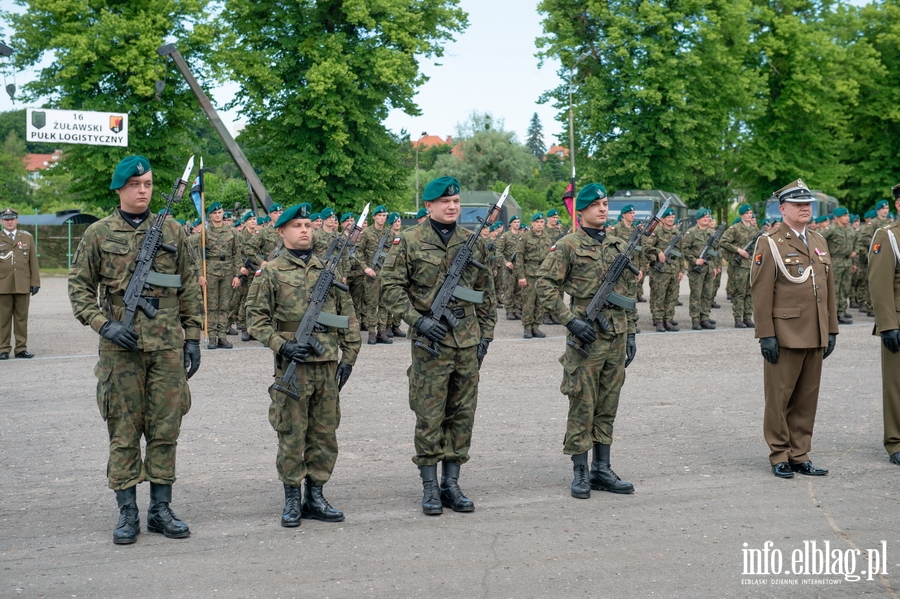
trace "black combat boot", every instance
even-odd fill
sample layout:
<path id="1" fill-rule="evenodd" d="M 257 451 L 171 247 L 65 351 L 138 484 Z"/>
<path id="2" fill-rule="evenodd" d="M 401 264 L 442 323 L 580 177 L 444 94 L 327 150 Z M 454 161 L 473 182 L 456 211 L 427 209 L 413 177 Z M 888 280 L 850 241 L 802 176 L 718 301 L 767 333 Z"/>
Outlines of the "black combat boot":
<path id="1" fill-rule="evenodd" d="M 701 330 L 700 320 L 693 320 L 692 323 L 692 330 Z"/>
<path id="2" fill-rule="evenodd" d="M 376 342 L 382 344 L 392 344 L 393 340 L 387 336 L 384 330 L 376 332 Z"/>
<path id="3" fill-rule="evenodd" d="M 151 501 L 148 512 L 147 527 L 149 532 L 163 533 L 166 538 L 187 538 L 190 534 L 189 527 L 176 516 L 170 507 L 172 486 L 153 483 L 151 481 L 150 486 Z"/>
<path id="4" fill-rule="evenodd" d="M 593 449 L 593 460 L 591 465 L 590 480 L 590 488 L 594 490 L 603 490 L 615 493 L 624 494 L 629 494 L 634 492 L 634 486 L 629 482 L 620 480 L 618 476 L 612 470 L 610 466 L 610 445 L 606 444 L 594 444 Z"/>
<path id="5" fill-rule="evenodd" d="M 226 337 L 222 337 L 218 338 L 217 343 L 218 348 L 231 349 L 233 348 L 233 345 L 228 341 Z"/>
<path id="6" fill-rule="evenodd" d="M 743 319 L 743 321 L 747 328 L 755 328 L 755 324 L 753 320 L 750 317 Z"/>
<path id="7" fill-rule="evenodd" d="M 245 329 L 241 334 L 241 341 L 246 342 L 251 340 L 252 336 Z"/>
<path id="8" fill-rule="evenodd" d="M 542 324 L 546 325 L 550 325 L 554 324 L 549 314 L 544 314 L 542 318 Z"/>
<path id="9" fill-rule="evenodd" d="M 419 466 L 420 474 L 423 486 L 423 494 L 422 505 L 423 513 L 427 515 L 438 515 L 442 514 L 442 507 L 437 480 L 437 465 L 430 465 L 428 466 Z"/>
<path id="10" fill-rule="evenodd" d="M 375 345 L 377 341 L 377 332 L 373 330 L 372 331 L 368 331 L 368 335 L 367 344 L 370 345 Z"/>
<path id="11" fill-rule="evenodd" d="M 666 332 L 667 330 L 664 325 L 664 321 L 654 321 L 654 323 L 653 323 L 656 328 L 656 332 Z"/>
<path id="12" fill-rule="evenodd" d="M 226 332 L 226 335 L 236 335 L 239 333 L 233 324 L 231 325 L 230 325 Z"/>
<path id="13" fill-rule="evenodd" d="M 344 513 L 332 507 L 324 497 L 322 491 L 323 487 L 315 485 L 307 477 L 306 482 L 306 488 L 301 507 L 301 514 L 303 518 L 311 519 L 315 519 L 327 522 L 340 522 L 344 520 Z"/>
<path id="14" fill-rule="evenodd" d="M 285 503 L 281 520 L 281 526 L 291 528 L 301 526 L 301 486 L 293 487 L 284 482 Z"/>
<path id="15" fill-rule="evenodd" d="M 716 328 L 715 323 L 708 319 L 704 320 L 701 320 L 699 324 L 700 324 L 701 329 L 709 330 L 713 330 Z"/>
<path id="16" fill-rule="evenodd" d="M 140 526 L 139 511 L 136 504 L 136 486 L 125 490 L 115 491 L 120 514 L 116 528 L 113 534 L 113 540 L 114 544 L 131 544 L 135 542 L 137 536 L 140 532 Z"/>
<path id="17" fill-rule="evenodd" d="M 571 486 L 571 495 L 576 498 L 585 499 L 590 497 L 591 488 L 588 482 L 588 454 L 586 452 L 571 456 L 573 467 L 574 477 Z"/>
<path id="18" fill-rule="evenodd" d="M 562 325 L 562 323 L 555 314 L 550 316 L 553 325 Z"/>
<path id="19" fill-rule="evenodd" d="M 218 346 L 217 342 L 217 338 L 211 337 L 208 340 L 207 350 L 208 348 L 209 350 L 216 349 Z"/>
<path id="20" fill-rule="evenodd" d="M 399 338 L 404 338 L 406 337 L 406 333 L 401 329 L 399 325 L 393 325 L 390 329 L 394 337 Z"/>
<path id="21" fill-rule="evenodd" d="M 442 464 L 442 474 L 440 488 L 440 500 L 442 505 L 451 509 L 457 512 L 470 512 L 474 511 L 474 503 L 468 498 L 464 494 L 458 486 L 458 480 L 460 469 L 459 464 L 454 464 L 444 461 Z"/>
<path id="22" fill-rule="evenodd" d="M 546 338 L 546 334 L 539 330 L 540 329 L 536 327 L 531 330 L 531 331 L 534 338 Z"/>
<path id="23" fill-rule="evenodd" d="M 389 326 L 385 328 L 384 333 L 388 338 L 393 339 L 394 335 L 392 330 L 390 326 Z"/>
<path id="24" fill-rule="evenodd" d="M 678 332 L 679 330 L 678 325 L 677 327 L 677 322 L 669 320 L 664 320 L 663 323 L 665 330 L 671 332 Z"/>
<path id="25" fill-rule="evenodd" d="M 737 329 L 746 329 L 747 327 L 745 323 L 744 323 L 742 319 L 735 319 L 735 322 L 734 327 Z"/>
<path id="26" fill-rule="evenodd" d="M 524 328 L 523 338 L 526 339 L 532 339 L 533 337 L 532 330 L 528 328 L 526 328 L 525 330 Z"/>

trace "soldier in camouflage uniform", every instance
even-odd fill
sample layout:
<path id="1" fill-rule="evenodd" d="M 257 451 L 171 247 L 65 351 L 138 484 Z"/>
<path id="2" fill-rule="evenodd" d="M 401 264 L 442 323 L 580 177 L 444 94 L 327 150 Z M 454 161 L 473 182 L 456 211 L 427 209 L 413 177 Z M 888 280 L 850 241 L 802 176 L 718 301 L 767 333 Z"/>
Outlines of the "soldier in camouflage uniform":
<path id="1" fill-rule="evenodd" d="M 493 335 L 496 318 L 492 277 L 488 269 L 466 268 L 459 282 L 469 299 L 458 299 L 451 307 L 459 322 L 455 328 L 430 316 L 430 310 L 452 260 L 473 233 L 456 225 L 460 210 L 458 181 L 450 176 L 431 181 L 425 188 L 423 197 L 430 212 L 429 220 L 401 233 L 399 243 L 385 260 L 383 292 L 387 306 L 410 325 L 412 363 L 408 371 L 410 407 L 416 414 L 414 463 L 418 466 L 423 484 L 423 513 L 433 515 L 442 513 L 442 505 L 460 513 L 474 511 L 474 503 L 463 494 L 458 485 L 460 466 L 468 461 L 477 400 L 479 369 Z M 473 248 L 473 260 L 484 264 L 489 260 L 487 244 L 478 239 Z M 439 494 L 437 483 L 437 465 L 443 462 Z M 435 346 L 437 357 L 418 344 Z"/>
<path id="2" fill-rule="evenodd" d="M 635 230 L 634 220 L 635 216 L 635 208 L 629 204 L 621 209 L 619 222 L 609 228 L 609 234 L 627 242 Z M 621 278 L 627 292 L 626 296 L 632 298 L 636 301 L 643 301 L 639 296 L 639 288 L 640 282 L 643 278 L 643 270 L 636 277 L 629 269 Z M 632 260 L 636 267 L 642 270 L 643 252 L 643 246 L 637 245 Z M 636 324 L 639 317 L 636 309 L 627 311 L 628 320 L 635 325 L 635 330 L 639 334 L 640 330 L 636 328 Z"/>
<path id="3" fill-rule="evenodd" d="M 361 319 L 361 315 L 365 299 L 365 284 L 364 280 L 365 276 L 361 267 L 355 257 L 357 246 L 351 248 L 347 248 L 343 259 L 347 266 L 345 271 L 346 283 L 349 288 L 355 311 L 360 315 L 360 330 L 365 332 L 366 328 Z M 349 236 L 355 225 L 353 213 L 347 212 L 342 215 L 340 221 L 344 234 Z"/>
<path id="4" fill-rule="evenodd" d="M 383 294 L 380 298 L 379 311 L 383 310 L 387 315 L 387 323 L 385 329 L 385 334 L 390 340 L 394 337 L 405 338 L 406 334 L 402 331 L 401 326 L 402 320 L 398 314 L 390 312 L 384 302 Z M 398 211 L 390 213 L 386 222 L 390 228 L 392 237 L 389 250 L 399 245 L 399 236 L 402 229 L 402 220 Z"/>
<path id="5" fill-rule="evenodd" d="M 491 255 L 492 272 L 494 280 L 494 286 L 497 304 L 498 308 L 502 306 L 501 295 L 503 277 L 506 270 L 500 247 L 500 237 L 503 232 L 503 223 L 498 220 L 489 227 L 489 235 L 488 250 Z"/>
<path id="6" fill-rule="evenodd" d="M 569 408 L 563 453 L 572 457 L 574 474 L 570 493 L 577 498 L 589 498 L 591 490 L 604 490 L 616 493 L 633 493 L 635 487 L 631 483 L 620 480 L 610 466 L 610 448 L 621 388 L 625 379 L 625 370 L 636 354 L 635 331 L 634 324 L 619 305 L 607 304 L 602 313 L 612 327 L 604 332 L 597 323 L 584 320 L 585 310 L 598 290 L 607 270 L 615 259 L 625 248 L 626 242 L 606 233 L 608 203 L 604 186 L 598 183 L 591 183 L 580 190 L 575 200 L 575 207 L 581 219 L 582 228 L 558 241 L 540 268 L 538 275 L 538 287 L 542 302 L 546 310 L 557 315 L 569 330 L 565 352 L 560 360 L 564 370 L 560 392 L 568 396 Z M 620 280 L 616 286 L 619 303 L 627 303 L 625 284 Z M 593 462 L 588 476 L 588 451 L 593 447 Z M 561 296 L 561 289 L 571 297 L 570 305 L 566 305 Z M 586 353 L 586 357 L 569 343 L 579 345 Z"/>
<path id="7" fill-rule="evenodd" d="M 668 259 L 663 254 L 670 243 L 679 233 L 679 228 L 675 224 L 675 211 L 669 207 L 663 214 L 661 225 L 649 237 L 645 237 L 643 242 L 647 261 L 653 266 L 649 269 L 650 281 L 650 306 L 652 318 L 657 332 L 680 331 L 674 318 L 675 307 L 679 291 L 679 285 L 684 275 L 681 254 L 678 249 L 674 249 Z"/>
<path id="8" fill-rule="evenodd" d="M 719 259 L 710 253 L 709 259 L 700 259 L 699 256 L 710 237 L 714 232 L 711 226 L 711 212 L 707 209 L 701 208 L 695 213 L 696 225 L 688 230 L 680 243 L 682 252 L 686 262 L 690 288 L 690 298 L 689 309 L 693 330 L 710 329 L 715 329 L 715 322 L 709 318 L 712 300 L 714 278 L 718 269 L 715 262 Z M 695 272 L 694 265 L 700 266 L 700 273 Z"/>
<path id="9" fill-rule="evenodd" d="M 752 319 L 752 298 L 750 294 L 750 282 L 749 278 L 751 261 L 750 253 L 754 249 L 744 250 L 745 246 L 752 241 L 759 231 L 752 223 L 753 219 L 752 207 L 748 204 L 741 204 L 738 209 L 740 216 L 740 222 L 729 227 L 723 234 L 719 245 L 729 256 L 728 261 L 730 269 L 729 282 L 732 295 L 732 307 L 735 329 L 754 328 L 755 324 Z M 740 257 L 740 265 L 736 261 L 735 256 Z"/>
<path id="10" fill-rule="evenodd" d="M 244 216 L 244 228 L 239 239 L 241 250 L 241 274 L 240 301 L 237 318 L 241 332 L 241 341 L 249 341 L 253 338 L 246 329 L 246 307 L 250 286 L 255 277 L 255 272 L 257 268 L 256 257 L 254 247 L 255 237 L 258 232 L 256 215 L 249 210 Z"/>
<path id="11" fill-rule="evenodd" d="M 148 516 L 148 531 L 161 533 L 170 538 L 189 537 L 190 528 L 176 517 L 169 506 L 175 475 L 176 447 L 183 415 L 190 410 L 191 397 L 187 379 L 198 370 L 200 362 L 201 309 L 200 290 L 192 270 L 191 259 L 181 227 L 170 218 L 162 223 L 162 242 L 176 248 L 174 253 L 158 250 L 144 294 L 158 311 L 153 320 L 138 309 L 131 329 L 121 323 L 125 315 L 124 294 L 131 278 L 145 233 L 151 227 L 149 206 L 154 182 L 149 161 L 141 156 L 128 156 L 116 167 L 110 187 L 119 195 L 119 209 L 87 228 L 74 256 L 69 275 L 69 296 L 75 317 L 100 335 L 99 360 L 93 372 L 98 377 L 97 400 L 102 418 L 106 421 L 109 435 L 108 485 L 115 491 L 120 514 L 112 541 L 117 544 L 132 544 L 141 530 L 136 498 L 136 485 L 149 479 L 151 501 Z M 145 456 L 142 461 L 140 437 L 146 440 Z"/>
<path id="12" fill-rule="evenodd" d="M 857 286 L 855 299 L 858 305 L 859 312 L 864 313 L 869 313 L 871 307 L 868 303 L 869 290 L 868 285 L 868 277 L 867 273 L 869 244 L 875 232 L 871 229 L 871 223 L 876 214 L 874 210 L 869 210 L 864 215 L 865 223 L 860 226 L 857 231 L 855 251 L 856 249 L 858 256 Z"/>
<path id="13" fill-rule="evenodd" d="M 858 256 L 856 249 L 856 233 L 849 223 L 850 218 L 848 210 L 842 206 L 833 211 L 834 224 L 824 231 L 820 231 L 827 242 L 832 261 L 832 266 L 836 295 L 838 320 L 839 324 L 852 324 L 852 316 L 847 312 L 851 281 L 853 273 L 857 268 L 854 264 Z"/>
<path id="14" fill-rule="evenodd" d="M 543 213 L 537 212 L 531 218 L 532 228 L 520 237 L 516 245 L 517 260 L 515 267 L 514 276 L 519 287 L 523 288 L 523 312 L 522 321 L 524 329 L 523 337 L 527 339 L 536 338 L 545 338 L 546 334 L 539 330 L 542 319 L 543 311 L 537 294 L 536 279 L 539 267 L 547 256 L 553 241 L 550 234 L 544 231 L 545 220 Z"/>
<path id="15" fill-rule="evenodd" d="M 231 302 L 232 290 L 240 286 L 241 250 L 239 241 L 232 227 L 225 226 L 223 222 L 224 213 L 221 203 L 215 201 L 207 210 L 208 217 L 206 235 L 206 277 L 209 349 L 224 348 L 228 349 L 232 348 L 226 337 L 226 331 L 229 325 L 228 320 Z"/>
<path id="16" fill-rule="evenodd" d="M 365 281 L 365 291 L 364 308 L 360 310 L 368 331 L 368 337 L 367 344 L 372 345 L 379 343 L 389 344 L 393 341 L 386 336 L 387 314 L 385 310 L 379 310 L 381 290 L 381 279 L 379 275 L 382 266 L 393 239 L 391 232 L 385 225 L 389 214 L 384 205 L 378 205 L 373 211 L 373 226 L 366 228 L 360 236 L 355 255 L 359 266 L 366 276 Z M 375 255 L 379 245 L 383 245 L 377 260 Z"/>
<path id="17" fill-rule="evenodd" d="M 515 266 L 513 259 L 519 238 L 525 233 L 521 229 L 521 222 L 518 216 L 514 216 L 509 219 L 508 229 L 500 238 L 500 249 L 506 271 L 504 277 L 505 282 L 502 293 L 504 308 L 505 306 L 507 320 L 519 320 L 523 317 L 522 308 L 523 299 L 521 290 L 514 275 Z M 518 262 L 518 256 L 514 257 Z"/>
<path id="18" fill-rule="evenodd" d="M 269 212 L 268 216 L 256 219 L 260 229 L 254 239 L 254 253 L 256 257 L 255 262 L 259 265 L 259 269 L 263 268 L 276 249 L 281 243 L 281 238 L 273 226 L 283 212 L 283 207 L 279 204 L 272 204 L 269 208 Z"/>
<path id="19" fill-rule="evenodd" d="M 336 430 L 340 423 L 339 392 L 350 376 L 361 345 L 354 309 L 348 295 L 333 286 L 321 310 L 334 322 L 328 326 L 318 325 L 313 337 L 325 351 L 317 356 L 309 344 L 299 345 L 293 336 L 307 309 L 310 296 L 326 265 L 312 250 L 313 231 L 309 203 L 302 203 L 284 211 L 274 227 L 284 239 L 285 251 L 270 262 L 257 278 L 256 291 L 248 305 L 248 327 L 252 335 L 275 352 L 275 379 L 280 382 L 291 360 L 297 364 L 295 391 L 300 399 L 295 399 L 270 385 L 269 421 L 279 437 L 276 468 L 284 487 L 285 501 L 281 522 L 283 527 L 298 527 L 302 517 L 337 523 L 345 518 L 343 512 L 332 507 L 323 496 L 323 487 L 331 477 L 338 453 Z M 306 488 L 301 501 L 301 483 L 305 478 Z"/>

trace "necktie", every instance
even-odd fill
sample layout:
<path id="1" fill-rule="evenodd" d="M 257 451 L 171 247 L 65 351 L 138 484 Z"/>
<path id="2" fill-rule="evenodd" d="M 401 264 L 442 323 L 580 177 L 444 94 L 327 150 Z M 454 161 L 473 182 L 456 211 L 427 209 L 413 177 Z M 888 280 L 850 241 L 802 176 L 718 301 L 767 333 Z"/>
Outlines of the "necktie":
<path id="1" fill-rule="evenodd" d="M 805 233 L 801 233 L 800 236 L 801 240 L 803 241 L 804 245 L 808 247 L 808 243 L 806 238 Z"/>

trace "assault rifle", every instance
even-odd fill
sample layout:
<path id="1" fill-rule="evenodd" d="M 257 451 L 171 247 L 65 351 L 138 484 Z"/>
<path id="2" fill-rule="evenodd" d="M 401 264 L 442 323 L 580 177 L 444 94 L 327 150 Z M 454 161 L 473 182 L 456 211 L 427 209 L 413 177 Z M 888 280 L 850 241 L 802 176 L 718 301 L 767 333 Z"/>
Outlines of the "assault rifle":
<path id="1" fill-rule="evenodd" d="M 678 251 L 675 248 L 682 238 L 687 230 L 686 223 L 682 223 L 679 227 L 679 231 L 666 247 L 663 252 L 666 262 L 664 263 L 660 262 L 656 262 L 653 267 L 658 272 L 662 272 L 665 264 L 668 264 L 671 256 L 676 256 L 674 257 L 679 258 L 683 255 Z"/>
<path id="2" fill-rule="evenodd" d="M 479 228 L 475 232 L 458 251 L 445 276 L 442 284 L 432 303 L 429 316 L 438 322 L 442 319 L 448 323 L 451 328 L 457 327 L 459 323 L 459 310 L 452 307 L 458 299 L 477 304 L 483 302 L 483 293 L 461 287 L 458 283 L 466 268 L 471 264 L 480 270 L 486 267 L 473 259 L 473 248 L 480 238 L 482 229 L 486 226 L 490 226 L 499 215 L 503 204 L 510 191 L 510 186 L 507 187 L 495 205 L 491 207 L 484 219 L 479 218 L 480 222 Z M 423 348 L 433 356 L 438 357 L 440 353 L 434 342 L 417 340 L 414 346 Z"/>
<path id="3" fill-rule="evenodd" d="M 725 230 L 726 224 L 722 223 L 712 235 L 708 239 L 704 247 L 697 258 L 703 260 L 708 260 L 707 256 L 712 256 L 714 257 L 718 255 L 717 251 L 712 249 L 714 246 L 720 239 Z M 698 273 L 702 272 L 703 265 L 694 264 L 693 271 Z"/>
<path id="4" fill-rule="evenodd" d="M 750 252 L 754 247 L 757 241 L 762 235 L 764 231 L 760 230 L 742 249 L 747 252 Z M 740 267 L 742 264 L 743 257 L 739 254 L 735 254 L 733 261 L 734 265 Z"/>
<path id="5" fill-rule="evenodd" d="M 369 208 L 367 203 L 355 227 L 349 236 L 340 235 L 333 240 L 329 247 L 325 257 L 326 268 L 319 276 L 309 298 L 308 306 L 293 338 L 299 346 L 308 345 L 316 356 L 320 356 L 326 351 L 313 335 L 317 327 L 332 327 L 345 329 L 349 327 L 349 317 L 325 313 L 321 311 L 333 286 L 347 293 L 350 288 L 336 279 L 336 269 L 346 248 L 355 245 L 363 229 L 362 225 L 366 218 Z M 299 391 L 295 391 L 296 387 L 296 373 L 297 363 L 291 359 L 281 379 L 275 382 L 274 389 L 283 393 L 295 400 L 299 400 Z"/>
<path id="6" fill-rule="evenodd" d="M 635 301 L 612 291 L 627 268 L 636 276 L 641 272 L 630 262 L 630 257 L 640 243 L 642 236 L 649 236 L 661 221 L 662 215 L 669 206 L 670 200 L 666 200 L 656 215 L 637 225 L 631 235 L 625 250 L 618 254 L 608 269 L 598 290 L 587 307 L 585 313 L 587 322 L 596 321 L 604 333 L 610 329 L 611 325 L 604 315 L 602 310 L 608 303 L 625 309 L 634 309 Z M 567 344 L 573 347 L 584 356 L 588 356 L 587 344 L 579 345 L 576 341 L 568 340 Z"/>
<path id="7" fill-rule="evenodd" d="M 158 311 L 141 293 L 152 285 L 163 286 L 180 286 L 180 275 L 167 275 L 151 272 L 151 266 L 159 249 L 174 254 L 178 248 L 162 242 L 162 226 L 170 211 L 172 204 L 180 201 L 188 184 L 188 180 L 193 168 L 194 156 L 190 157 L 182 177 L 175 181 L 171 195 L 162 194 L 167 203 L 164 210 L 159 213 L 155 221 L 146 232 L 136 260 L 135 269 L 124 294 L 125 316 L 122 322 L 127 329 L 133 331 L 133 321 L 139 308 L 149 319 L 154 319 Z"/>
<path id="8" fill-rule="evenodd" d="M 373 271 L 377 271 L 382 265 L 381 260 L 388 255 L 384 250 L 387 243 L 388 238 L 391 234 L 391 230 L 389 227 L 385 227 L 385 231 L 380 240 L 376 249 L 370 266 Z"/>

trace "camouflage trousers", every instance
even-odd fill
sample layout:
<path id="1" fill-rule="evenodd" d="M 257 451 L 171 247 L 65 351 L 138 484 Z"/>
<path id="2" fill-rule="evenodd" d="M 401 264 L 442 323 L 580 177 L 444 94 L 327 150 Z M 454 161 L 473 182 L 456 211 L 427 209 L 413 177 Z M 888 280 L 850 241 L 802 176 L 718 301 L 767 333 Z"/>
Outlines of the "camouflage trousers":
<path id="1" fill-rule="evenodd" d="M 364 276 L 364 312 L 363 310 L 364 321 L 370 331 L 383 330 L 387 320 L 387 313 L 381 300 L 381 275 L 374 278 Z"/>
<path id="2" fill-rule="evenodd" d="M 708 264 L 703 266 L 700 274 L 694 271 L 693 267 L 688 268 L 688 273 L 690 290 L 689 309 L 690 316 L 692 321 L 699 320 L 705 320 L 709 318 L 710 314 L 712 300 L 714 296 L 714 271 Z"/>
<path id="3" fill-rule="evenodd" d="M 848 258 L 833 258 L 832 266 L 838 314 L 841 315 L 848 309 L 848 299 L 850 294 L 852 277 L 852 261 Z"/>
<path id="4" fill-rule="evenodd" d="M 871 301 L 869 295 L 869 290 L 867 268 L 867 260 L 860 259 L 858 267 L 858 283 L 856 297 L 856 301 L 861 304 L 866 303 L 871 309 Z"/>
<path id="5" fill-rule="evenodd" d="M 573 347 L 566 345 L 565 353 L 560 359 L 564 369 L 560 391 L 569 398 L 569 407 L 563 453 L 570 456 L 587 452 L 595 443 L 612 444 L 613 426 L 618 407 L 620 392 L 625 380 L 625 356 L 626 334 L 601 333 L 598 325 L 594 326 L 598 339 L 589 346 L 588 357 L 584 357 Z M 568 339 L 580 344 L 571 334 Z"/>
<path id="6" fill-rule="evenodd" d="M 506 270 L 503 265 L 498 265 L 496 273 L 494 276 L 494 286 L 497 296 L 497 300 L 501 303 L 505 301 L 505 278 L 504 278 Z"/>
<path id="7" fill-rule="evenodd" d="M 729 278 L 729 286 L 731 286 L 733 319 L 738 320 L 752 319 L 753 306 L 750 290 L 750 268 L 730 266 L 731 270 Z M 749 260 L 744 260 L 743 264 L 749 264 Z"/>
<path id="8" fill-rule="evenodd" d="M 409 405 L 416 415 L 416 423 L 414 437 L 415 455 L 412 461 L 418 466 L 437 464 L 443 460 L 460 465 L 468 461 L 477 402 L 479 375 L 476 353 L 477 346 L 466 348 L 453 348 L 438 344 L 440 355 L 436 358 L 424 349 L 416 347 L 415 338 L 411 344 L 412 362 L 407 372 L 409 383 Z"/>
<path id="9" fill-rule="evenodd" d="M 269 420 L 278 437 L 276 464 L 279 479 L 288 486 L 298 487 L 307 475 L 310 481 L 317 486 L 322 486 L 330 479 L 338 454 L 336 431 L 339 426 L 341 417 L 338 388 L 335 378 L 337 362 L 310 362 L 299 365 L 296 370 L 296 390 L 300 396 L 300 400 L 295 400 L 269 386 L 269 394 L 272 401 L 269 410 Z M 280 380 L 287 365 L 280 356 L 276 356 L 275 378 Z"/>
<path id="10" fill-rule="evenodd" d="M 650 292 L 649 303 L 653 321 L 674 320 L 676 302 L 678 298 L 679 288 L 678 271 L 661 273 L 651 268 L 650 275 Z"/>
<path id="11" fill-rule="evenodd" d="M 536 328 L 542 323 L 543 311 L 537 292 L 537 277 L 526 276 L 527 286 L 522 291 L 522 308 L 523 314 L 522 319 L 523 329 L 528 330 Z"/>
<path id="12" fill-rule="evenodd" d="M 101 351 L 94 373 L 97 378 L 97 402 L 102 418 L 106 421 L 109 435 L 109 459 L 107 467 L 108 485 L 112 490 L 125 490 L 145 480 L 169 486 L 175 482 L 176 447 L 183 415 L 191 408 L 191 396 L 184 367 L 183 349 L 150 352 Z M 146 444 L 144 460 L 142 458 L 141 441 L 143 435 Z"/>
<path id="13" fill-rule="evenodd" d="M 246 325 L 246 305 L 249 289 L 249 281 L 242 281 L 239 288 L 232 290 L 232 295 L 231 308 L 228 320 L 228 325 L 235 323 Z"/>
<path id="14" fill-rule="evenodd" d="M 521 311 L 523 307 L 523 296 L 522 289 L 518 284 L 517 280 L 513 272 L 507 270 L 506 279 L 506 290 L 504 304 L 507 310 Z"/>
<path id="15" fill-rule="evenodd" d="M 234 278 L 228 275 L 224 276 L 208 275 L 206 288 L 207 298 L 207 311 L 208 327 L 207 336 L 211 338 L 226 337 L 226 333 L 232 298 L 232 290 L 231 283 Z"/>
<path id="16" fill-rule="evenodd" d="M 364 275 L 353 275 L 347 277 L 347 284 L 350 289 L 351 302 L 353 302 L 355 310 L 361 322 L 365 322 L 363 319 L 365 299 Z"/>

